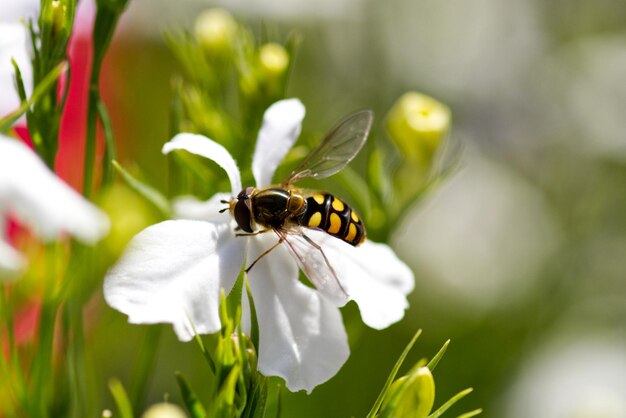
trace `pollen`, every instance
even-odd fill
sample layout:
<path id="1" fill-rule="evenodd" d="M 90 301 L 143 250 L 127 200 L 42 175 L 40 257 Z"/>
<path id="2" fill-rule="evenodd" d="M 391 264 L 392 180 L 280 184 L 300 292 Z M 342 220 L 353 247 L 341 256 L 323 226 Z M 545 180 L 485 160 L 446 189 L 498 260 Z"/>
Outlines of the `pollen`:
<path id="1" fill-rule="evenodd" d="M 356 236 L 357 232 L 357 229 L 355 224 L 354 223 L 350 223 L 348 233 L 345 238 L 345 241 L 350 242 L 352 242 Z"/>
<path id="2" fill-rule="evenodd" d="M 314 228 L 319 226 L 321 222 L 322 216 L 321 212 L 316 212 L 309 218 L 308 225 L 309 227 Z"/>
<path id="3" fill-rule="evenodd" d="M 320 205 L 322 205 L 323 204 L 325 199 L 324 195 L 320 194 L 315 194 L 314 196 L 313 194 L 313 199 Z"/>
<path id="4" fill-rule="evenodd" d="M 351 211 L 351 217 L 352 221 L 355 221 L 353 222 L 357 223 L 359 222 L 359 218 L 355 212 L 353 211 Z"/>
<path id="5" fill-rule="evenodd" d="M 331 234 L 336 234 L 341 229 L 341 225 L 342 223 L 340 217 L 335 213 L 331 213 L 330 218 L 330 225 L 327 232 Z"/>
<path id="6" fill-rule="evenodd" d="M 344 203 L 340 200 L 336 198 L 333 198 L 332 205 L 333 209 L 334 209 L 339 212 L 341 212 L 343 211 L 345 207 Z"/>

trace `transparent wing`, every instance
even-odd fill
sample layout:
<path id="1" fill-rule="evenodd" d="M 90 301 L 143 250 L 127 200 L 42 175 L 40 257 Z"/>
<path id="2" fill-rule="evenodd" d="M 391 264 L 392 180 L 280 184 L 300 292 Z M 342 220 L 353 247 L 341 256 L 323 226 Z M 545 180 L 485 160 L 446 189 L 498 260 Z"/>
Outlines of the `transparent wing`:
<path id="1" fill-rule="evenodd" d="M 373 112 L 369 110 L 362 110 L 350 114 L 337 124 L 323 139 L 318 146 L 313 149 L 283 183 L 285 185 L 294 183 L 304 178 L 310 177 L 319 179 L 329 177 L 344 168 L 359 152 L 365 143 L 373 121 Z"/>
<path id="2" fill-rule="evenodd" d="M 319 291 L 324 294 L 338 306 L 342 306 L 349 301 L 349 296 L 341 284 L 337 276 L 335 271 L 324 253 L 323 249 L 307 236 L 306 236 L 302 230 L 291 228 L 288 231 L 283 229 L 275 229 L 276 234 L 281 238 L 283 244 L 286 246 L 300 268 L 315 287 Z"/>

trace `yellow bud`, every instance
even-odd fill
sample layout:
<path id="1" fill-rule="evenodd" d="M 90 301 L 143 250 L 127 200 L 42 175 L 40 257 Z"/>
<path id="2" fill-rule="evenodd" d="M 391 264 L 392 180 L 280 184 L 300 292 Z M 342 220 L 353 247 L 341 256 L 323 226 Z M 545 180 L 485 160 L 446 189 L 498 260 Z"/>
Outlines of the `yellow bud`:
<path id="1" fill-rule="evenodd" d="M 203 11 L 196 19 L 194 28 L 196 38 L 208 53 L 219 54 L 230 51 L 233 39 L 237 30 L 237 23 L 231 14 L 225 10 L 216 8 Z"/>
<path id="2" fill-rule="evenodd" d="M 167 403 L 160 403 L 152 405 L 148 410 L 146 410 L 140 418 L 186 418 L 187 416 L 183 410 L 179 407 L 175 405 Z"/>
<path id="3" fill-rule="evenodd" d="M 290 58 L 286 50 L 283 46 L 276 43 L 268 43 L 261 46 L 259 54 L 261 69 L 268 78 L 275 78 L 284 74 L 288 67 Z"/>
<path id="4" fill-rule="evenodd" d="M 399 98 L 387 115 L 387 129 L 391 138 L 406 157 L 408 159 L 423 165 L 429 165 L 434 154 L 445 137 L 449 129 L 451 116 L 449 108 L 440 102 L 428 96 L 415 92 L 408 92 Z"/>
<path id="5" fill-rule="evenodd" d="M 394 411 L 389 415 L 394 417 L 419 418 L 424 418 L 428 416 L 434 404 L 435 390 L 434 380 L 431 371 L 426 367 L 416 367 L 406 376 L 401 377 L 392 384 L 387 394 L 385 402 L 383 404 L 383 409 L 389 411 Z"/>

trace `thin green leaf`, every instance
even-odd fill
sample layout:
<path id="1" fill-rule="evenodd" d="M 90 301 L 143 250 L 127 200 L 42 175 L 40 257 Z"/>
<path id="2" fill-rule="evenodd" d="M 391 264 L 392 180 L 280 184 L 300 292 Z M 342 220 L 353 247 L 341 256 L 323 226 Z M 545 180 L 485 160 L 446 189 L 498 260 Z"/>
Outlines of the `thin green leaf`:
<path id="1" fill-rule="evenodd" d="M 455 395 L 446 402 L 443 405 L 430 415 L 429 414 L 428 418 L 437 418 L 441 416 L 444 412 L 461 399 L 466 396 L 473 391 L 473 388 L 468 388 Z"/>
<path id="2" fill-rule="evenodd" d="M 147 384 L 154 370 L 157 359 L 157 352 L 159 347 L 159 343 L 163 328 L 163 326 L 157 325 L 147 327 L 138 356 L 134 363 L 131 383 L 129 392 L 133 405 L 138 406 L 143 404 L 146 392 L 148 388 Z"/>
<path id="3" fill-rule="evenodd" d="M 128 186 L 153 205 L 161 214 L 165 218 L 170 218 L 171 210 L 169 203 L 165 197 L 158 191 L 152 187 L 140 181 L 134 177 L 128 172 L 116 161 L 112 161 L 112 165 L 116 169 Z"/>
<path id="4" fill-rule="evenodd" d="M 368 414 L 366 418 L 373 418 L 377 413 L 384 399 L 389 388 L 393 382 L 398 371 L 404 361 L 406 357 L 421 334 L 422 330 L 420 328 L 415 334 L 402 353 L 398 359 L 391 372 L 389 376 L 374 405 Z"/>
<path id="5" fill-rule="evenodd" d="M 434 370 L 445 353 L 450 342 L 450 339 L 448 339 L 441 348 L 438 352 L 428 363 L 426 367 L 427 367 L 432 371 Z"/>
<path id="6" fill-rule="evenodd" d="M 252 342 L 255 349 L 258 353 L 259 341 L 259 329 L 255 306 L 254 301 L 252 297 L 250 286 L 246 275 L 246 289 L 250 307 L 251 325 L 250 335 L 250 339 Z"/>
<path id="7" fill-rule="evenodd" d="M 469 412 L 463 414 L 458 416 L 457 418 L 471 418 L 478 415 L 482 413 L 482 409 L 479 408 Z"/>
<path id="8" fill-rule="evenodd" d="M 204 407 L 193 390 L 188 383 L 184 376 L 179 372 L 175 372 L 175 376 L 180 389 L 183 400 L 187 409 L 193 418 L 205 418 L 207 415 L 206 411 Z"/>
<path id="9" fill-rule="evenodd" d="M 109 389 L 112 395 L 119 414 L 119 418 L 133 418 L 132 406 L 130 402 L 126 392 L 121 382 L 118 379 L 114 378 L 109 381 Z"/>
<path id="10" fill-rule="evenodd" d="M 45 95 L 57 80 L 60 75 L 65 69 L 67 64 L 63 62 L 52 69 L 35 88 L 32 95 L 27 101 L 23 101 L 18 109 L 0 120 L 0 132 L 4 132 L 8 130 L 19 117 L 23 114 L 36 102 L 44 95 Z"/>
<path id="11" fill-rule="evenodd" d="M 110 117 L 105 104 L 102 100 L 98 100 L 96 107 L 98 116 L 102 126 L 105 139 L 105 148 L 103 160 L 103 184 L 106 185 L 113 181 L 113 162 L 116 158 L 116 149 L 112 127 Z"/>

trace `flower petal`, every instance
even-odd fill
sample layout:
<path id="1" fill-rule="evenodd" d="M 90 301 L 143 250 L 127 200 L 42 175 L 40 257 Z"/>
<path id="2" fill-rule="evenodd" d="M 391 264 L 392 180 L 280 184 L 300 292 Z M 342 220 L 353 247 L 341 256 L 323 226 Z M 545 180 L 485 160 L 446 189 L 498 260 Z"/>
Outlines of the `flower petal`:
<path id="1" fill-rule="evenodd" d="M 175 199 L 173 203 L 173 212 L 176 219 L 200 220 L 220 222 L 228 222 L 230 219 L 229 211 L 219 212 L 229 205 L 220 202 L 223 200 L 231 200 L 231 195 L 224 193 L 218 193 L 206 201 L 201 201 L 192 196 L 186 196 Z"/>
<path id="2" fill-rule="evenodd" d="M 306 234 L 322 248 L 348 295 L 358 304 L 363 321 L 369 326 L 376 329 L 382 329 L 400 320 L 404 315 L 404 311 L 408 306 L 406 296 L 414 287 L 414 276 L 412 272 L 395 254 L 389 246 L 367 240 L 359 246 L 355 247 L 329 235 L 322 231 L 310 230 Z"/>
<path id="3" fill-rule="evenodd" d="M 297 266 L 283 246 L 279 246 L 256 263 L 248 275 L 250 285 L 259 323 L 259 359 L 258 368 L 263 374 L 280 376 L 285 379 L 287 387 L 292 391 L 305 390 L 309 392 L 316 386 L 326 381 L 336 374 L 347 359 L 349 352 L 347 338 L 339 310 L 316 291 L 299 281 Z M 250 249 L 249 264 L 258 255 L 276 243 L 277 238 L 269 234 L 263 234 L 250 239 Z"/>
<path id="4" fill-rule="evenodd" d="M 28 147 L 19 141 L 0 135 L 0 213 L 11 212 L 22 222 L 33 228 L 35 233 L 42 238 L 52 240 L 62 232 L 66 232 L 86 243 L 94 243 L 108 233 L 109 221 L 104 213 L 57 177 L 45 165 Z"/>
<path id="5" fill-rule="evenodd" d="M 262 126 L 259 132 L 252 164 L 252 169 L 257 187 L 265 187 L 272 184 L 272 178 L 276 169 L 299 136 L 301 129 L 301 124 L 305 114 L 305 109 L 302 103 L 297 99 L 288 99 L 279 101 L 271 105 L 265 112 Z"/>
<path id="6" fill-rule="evenodd" d="M 135 236 L 117 264 L 108 271 L 104 284 L 104 296 L 110 306 L 128 315 L 130 323 L 172 323 L 179 340 L 186 341 L 192 339 L 195 331 L 201 334 L 215 332 L 220 328 L 219 311 L 220 288 L 229 293 L 242 266 L 244 257 L 244 240 L 235 238 L 228 223 L 181 220 L 163 222 L 149 227 Z"/>
<path id="7" fill-rule="evenodd" d="M 25 262 L 21 254 L 18 252 L 7 242 L 0 236 L 0 285 L 5 280 L 9 280 L 18 276 L 20 272 L 22 272 L 25 266 Z"/>
<path id="8" fill-rule="evenodd" d="M 14 76 L 15 72 L 12 64 L 11 59 L 15 60 L 20 70 L 26 91 L 27 96 L 30 96 L 32 88 L 32 65 L 27 47 L 29 38 L 28 31 L 25 25 L 16 21 L 13 23 L 6 23 L 0 22 L 0 93 L 0 117 L 5 116 L 13 111 L 17 110 L 21 102 L 14 83 Z M 5 13 L 3 5 L 3 15 Z"/>
<path id="9" fill-rule="evenodd" d="M 184 150 L 194 154 L 199 155 L 212 160 L 225 170 L 229 178 L 231 185 L 231 193 L 235 194 L 242 190 L 241 179 L 239 170 L 235 161 L 227 150 L 223 146 L 208 138 L 202 135 L 187 133 L 182 133 L 177 135 L 163 146 L 162 151 L 165 154 L 178 149 Z"/>

